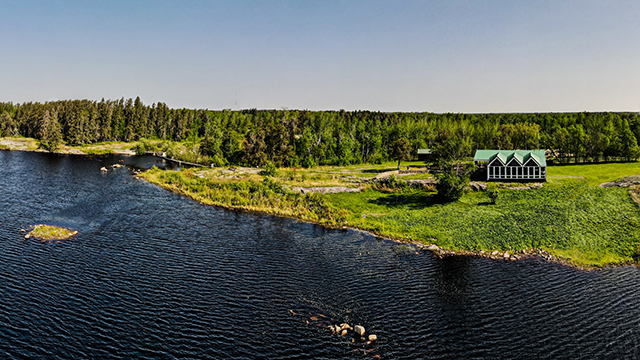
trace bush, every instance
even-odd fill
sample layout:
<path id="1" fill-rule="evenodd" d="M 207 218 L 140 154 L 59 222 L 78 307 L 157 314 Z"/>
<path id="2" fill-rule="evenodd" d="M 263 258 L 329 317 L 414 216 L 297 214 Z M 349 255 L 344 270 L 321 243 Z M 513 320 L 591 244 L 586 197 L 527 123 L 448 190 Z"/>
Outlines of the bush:
<path id="1" fill-rule="evenodd" d="M 460 176 L 456 176 L 455 172 L 446 172 L 438 175 L 438 182 L 436 186 L 437 193 L 437 197 L 443 202 L 447 203 L 456 201 L 460 199 L 464 193 L 464 190 L 468 183 L 469 179 L 466 175 Z"/>
<path id="2" fill-rule="evenodd" d="M 277 174 L 277 169 L 274 163 L 270 161 L 263 167 L 263 168 L 259 173 L 259 175 L 275 177 Z"/>
<path id="3" fill-rule="evenodd" d="M 487 186 L 486 191 L 488 196 L 491 201 L 492 204 L 496 204 L 497 200 L 499 196 L 499 190 L 497 185 L 493 183 L 488 183 Z"/>
<path id="4" fill-rule="evenodd" d="M 263 184 L 270 190 L 277 194 L 284 194 L 286 193 L 286 189 L 279 183 L 271 177 L 267 177 L 263 180 Z"/>
<path id="5" fill-rule="evenodd" d="M 147 151 L 145 143 L 143 141 L 139 141 L 136 145 L 134 149 L 137 155 L 144 155 L 146 152 Z"/>
<path id="6" fill-rule="evenodd" d="M 404 189 L 408 186 L 405 181 L 397 178 L 395 174 L 391 174 L 390 176 L 379 181 L 375 183 L 374 187 L 376 190 L 392 192 L 396 190 L 400 190 Z"/>

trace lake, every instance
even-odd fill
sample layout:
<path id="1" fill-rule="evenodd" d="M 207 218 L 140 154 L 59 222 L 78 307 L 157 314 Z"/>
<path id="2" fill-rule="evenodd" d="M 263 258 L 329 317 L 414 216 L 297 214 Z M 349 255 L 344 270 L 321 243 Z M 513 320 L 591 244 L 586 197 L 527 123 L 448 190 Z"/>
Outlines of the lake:
<path id="1" fill-rule="evenodd" d="M 156 158 L 119 156 L 91 157 L 0 151 L 0 354 L 1 358 L 128 359 L 264 359 L 355 358 L 409 359 L 424 358 L 536 358 L 605 359 L 640 358 L 640 271 L 635 267 L 621 267 L 588 272 L 532 259 L 512 262 L 458 256 L 441 259 L 412 247 L 353 230 L 332 230 L 286 218 L 223 210 L 203 205 L 132 177 L 132 169 L 165 165 Z M 47 243 L 25 238 L 20 230 L 41 223 L 64 226 L 80 232 L 76 239 Z M 327 325 L 345 323 L 364 326 L 368 334 L 377 334 L 378 340 L 368 345 L 331 333 Z M 120 168 L 108 167 L 116 163 L 128 165 Z"/>

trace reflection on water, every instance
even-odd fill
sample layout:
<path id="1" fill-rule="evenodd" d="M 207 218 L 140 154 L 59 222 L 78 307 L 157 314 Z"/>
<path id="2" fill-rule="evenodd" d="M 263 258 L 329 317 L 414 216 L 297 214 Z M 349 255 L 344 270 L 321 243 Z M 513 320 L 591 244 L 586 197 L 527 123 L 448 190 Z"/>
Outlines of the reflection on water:
<path id="1" fill-rule="evenodd" d="M 371 358 L 377 354 L 382 358 L 639 358 L 640 278 L 634 266 L 587 273 L 535 260 L 507 262 L 461 257 L 438 259 L 407 245 L 400 245 L 355 231 L 331 230 L 289 219 L 230 211 L 204 206 L 131 177 L 131 167 L 146 168 L 164 164 L 154 157 L 80 157 L 0 151 L 0 351 L 5 358 L 120 358 L 212 358 Z M 319 313 L 343 323 L 360 324 L 380 339 L 366 355 L 344 338 L 308 320 Z M 38 222 L 70 227 L 80 232 L 76 240 L 55 244 L 24 240 L 20 230 Z M 101 173 L 100 168 L 116 163 L 128 165 Z"/>

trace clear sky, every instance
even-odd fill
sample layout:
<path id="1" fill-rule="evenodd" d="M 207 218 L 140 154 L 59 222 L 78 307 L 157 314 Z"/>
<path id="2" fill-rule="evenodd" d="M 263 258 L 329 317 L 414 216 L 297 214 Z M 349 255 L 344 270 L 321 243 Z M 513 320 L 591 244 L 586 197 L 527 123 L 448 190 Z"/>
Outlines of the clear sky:
<path id="1" fill-rule="evenodd" d="M 140 96 L 144 103 L 164 102 L 171 107 L 206 108 L 331 109 L 397 111 L 463 112 L 640 111 L 640 0 L 561 0 L 539 1 L 534 0 L 348 1 L 315 0 L 267 1 L 141 1 L 58 1 L 0 0 L 0 100 L 17 102 L 68 99 L 114 99 Z"/>

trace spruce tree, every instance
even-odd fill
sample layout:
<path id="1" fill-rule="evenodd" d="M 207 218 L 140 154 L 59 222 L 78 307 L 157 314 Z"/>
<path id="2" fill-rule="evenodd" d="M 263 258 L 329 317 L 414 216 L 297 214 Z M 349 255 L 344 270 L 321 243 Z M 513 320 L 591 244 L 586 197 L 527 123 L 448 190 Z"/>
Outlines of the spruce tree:
<path id="1" fill-rule="evenodd" d="M 0 136 L 7 137 L 15 136 L 16 134 L 16 129 L 12 118 L 7 111 L 3 112 L 0 118 Z"/>
<path id="2" fill-rule="evenodd" d="M 61 127 L 58 121 L 56 113 L 51 114 L 49 110 L 46 110 L 40 127 L 39 135 L 41 136 L 40 141 L 40 147 L 50 152 L 54 152 L 59 148 L 62 143 L 62 134 Z"/>

